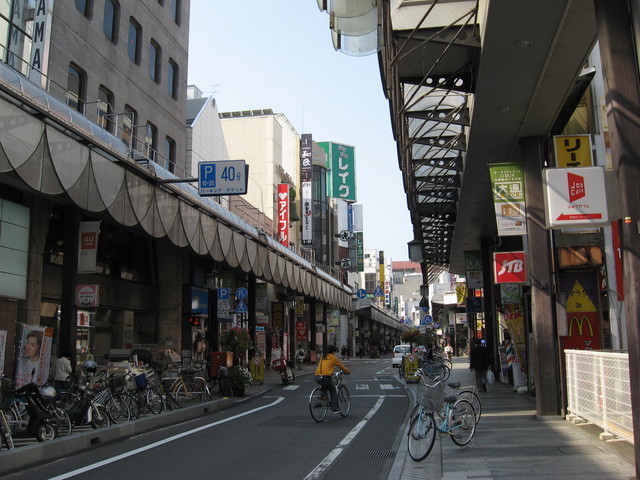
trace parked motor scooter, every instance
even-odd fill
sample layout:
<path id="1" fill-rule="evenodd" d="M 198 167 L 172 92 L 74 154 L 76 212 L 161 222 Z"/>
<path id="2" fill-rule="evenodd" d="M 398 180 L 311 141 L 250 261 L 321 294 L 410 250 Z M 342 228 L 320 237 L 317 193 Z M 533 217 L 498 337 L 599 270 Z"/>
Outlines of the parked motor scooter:
<path id="1" fill-rule="evenodd" d="M 293 370 L 293 364 L 281 358 L 272 361 L 272 368 L 278 372 L 281 376 L 283 385 L 288 385 L 293 383 L 295 379 L 295 374 Z"/>
<path id="2" fill-rule="evenodd" d="M 105 406 L 95 403 L 88 390 L 86 385 L 74 385 L 72 389 L 62 394 L 59 400 L 59 404 L 68 414 L 74 426 L 85 425 L 90 425 L 95 429 L 108 426 L 114 423 Z"/>
<path id="3" fill-rule="evenodd" d="M 56 396 L 56 389 L 50 386 L 41 387 L 33 383 L 29 383 L 15 390 L 14 397 L 6 400 L 6 404 L 3 408 L 5 412 L 5 417 L 14 437 L 34 437 L 40 442 L 52 440 L 57 436 L 57 420 L 49 409 Z"/>

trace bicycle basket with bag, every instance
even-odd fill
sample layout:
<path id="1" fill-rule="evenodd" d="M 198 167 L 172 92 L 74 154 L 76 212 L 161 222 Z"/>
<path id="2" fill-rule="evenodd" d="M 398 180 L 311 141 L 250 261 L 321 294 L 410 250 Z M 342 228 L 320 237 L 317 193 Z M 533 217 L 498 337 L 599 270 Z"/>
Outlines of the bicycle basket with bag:
<path id="1" fill-rule="evenodd" d="M 136 386 L 139 390 L 143 390 L 147 388 L 148 386 L 148 381 L 147 377 L 145 373 L 141 373 L 141 374 L 135 376 L 135 380 Z"/>

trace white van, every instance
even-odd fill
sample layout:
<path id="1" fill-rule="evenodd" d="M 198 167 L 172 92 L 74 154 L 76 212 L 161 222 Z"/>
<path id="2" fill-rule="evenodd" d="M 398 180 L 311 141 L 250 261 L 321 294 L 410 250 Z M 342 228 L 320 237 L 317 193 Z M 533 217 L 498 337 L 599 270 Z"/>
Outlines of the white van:
<path id="1" fill-rule="evenodd" d="M 402 361 L 402 357 L 406 354 L 411 353 L 411 345 L 396 345 L 393 350 L 392 367 L 399 367 Z"/>

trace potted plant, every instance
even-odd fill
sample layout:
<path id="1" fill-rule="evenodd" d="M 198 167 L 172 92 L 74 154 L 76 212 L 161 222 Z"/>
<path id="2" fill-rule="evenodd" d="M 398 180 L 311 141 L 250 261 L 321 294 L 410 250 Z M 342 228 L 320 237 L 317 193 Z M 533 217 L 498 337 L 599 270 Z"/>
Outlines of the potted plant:
<path id="1" fill-rule="evenodd" d="M 246 328 L 238 327 L 233 327 L 229 329 L 221 332 L 219 339 L 221 346 L 226 348 L 233 353 L 234 365 L 238 364 L 242 353 L 246 351 L 251 345 L 250 335 L 248 330 Z"/>
<path id="2" fill-rule="evenodd" d="M 252 377 L 248 369 L 244 367 L 235 365 L 228 369 L 227 380 L 232 392 L 233 396 L 243 396 L 246 390 L 252 383 Z"/>

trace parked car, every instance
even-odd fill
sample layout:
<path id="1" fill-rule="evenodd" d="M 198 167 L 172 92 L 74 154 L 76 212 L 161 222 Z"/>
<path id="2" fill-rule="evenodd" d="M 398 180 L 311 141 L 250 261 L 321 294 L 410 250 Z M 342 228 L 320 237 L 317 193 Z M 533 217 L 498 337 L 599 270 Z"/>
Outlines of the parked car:
<path id="1" fill-rule="evenodd" d="M 396 345 L 393 350 L 392 367 L 399 367 L 402 361 L 402 357 L 406 354 L 411 353 L 411 345 Z"/>

